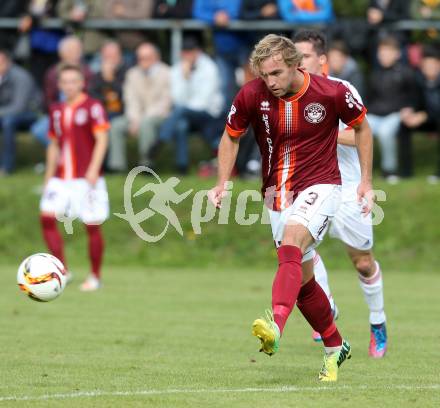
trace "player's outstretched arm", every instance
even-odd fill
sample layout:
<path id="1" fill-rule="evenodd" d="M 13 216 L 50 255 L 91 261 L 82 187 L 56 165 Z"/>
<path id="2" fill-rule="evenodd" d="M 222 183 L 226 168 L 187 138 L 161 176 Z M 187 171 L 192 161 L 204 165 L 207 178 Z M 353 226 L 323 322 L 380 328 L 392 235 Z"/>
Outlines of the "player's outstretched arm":
<path id="1" fill-rule="evenodd" d="M 101 168 L 104 160 L 108 145 L 108 135 L 107 131 L 97 131 L 94 136 L 96 141 L 89 166 L 86 173 L 85 177 L 90 184 L 95 185 L 100 175 Z"/>
<path id="2" fill-rule="evenodd" d="M 208 192 L 208 197 L 211 202 L 216 208 L 220 208 L 222 198 L 224 197 L 225 189 L 225 184 L 230 178 L 237 157 L 239 146 L 239 138 L 231 137 L 225 129 L 220 142 L 218 153 L 218 176 L 217 185 Z"/>
<path id="3" fill-rule="evenodd" d="M 373 136 L 367 119 L 365 118 L 362 122 L 354 127 L 356 145 L 358 152 L 361 171 L 361 182 L 358 187 L 358 199 L 360 202 L 364 199 L 366 203 L 362 210 L 366 214 L 370 213 L 374 202 L 374 195 L 372 183 L 372 172 L 373 150 Z"/>
<path id="4" fill-rule="evenodd" d="M 47 148 L 46 155 L 46 163 L 45 182 L 45 186 L 50 179 L 50 178 L 54 177 L 56 172 L 57 165 L 59 157 L 60 150 L 58 142 L 56 139 L 51 139 L 51 140 Z"/>

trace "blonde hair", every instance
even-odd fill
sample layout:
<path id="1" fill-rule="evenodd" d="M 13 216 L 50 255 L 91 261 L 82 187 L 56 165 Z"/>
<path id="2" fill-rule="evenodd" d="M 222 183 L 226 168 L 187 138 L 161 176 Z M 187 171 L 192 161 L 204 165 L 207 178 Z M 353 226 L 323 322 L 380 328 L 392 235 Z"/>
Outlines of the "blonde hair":
<path id="1" fill-rule="evenodd" d="M 287 66 L 297 65 L 301 63 L 303 56 L 301 52 L 297 50 L 292 40 L 286 37 L 274 34 L 268 34 L 256 44 L 249 60 L 251 68 L 255 74 L 259 75 L 259 70 L 262 62 L 267 59 L 276 55 L 281 55 Z"/>

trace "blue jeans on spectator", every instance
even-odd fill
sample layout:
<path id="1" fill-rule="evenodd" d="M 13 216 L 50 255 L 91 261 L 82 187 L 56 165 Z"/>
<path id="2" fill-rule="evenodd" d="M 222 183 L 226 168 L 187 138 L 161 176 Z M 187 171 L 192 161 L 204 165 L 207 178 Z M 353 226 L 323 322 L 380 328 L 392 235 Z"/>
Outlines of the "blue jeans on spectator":
<path id="1" fill-rule="evenodd" d="M 213 150 L 217 149 L 220 137 L 219 124 L 219 119 L 214 117 L 205 111 L 197 111 L 179 106 L 174 108 L 170 115 L 161 126 L 159 137 L 159 142 L 167 142 L 174 138 L 176 145 L 176 164 L 177 168 L 183 170 L 187 169 L 189 164 L 188 143 L 188 137 L 191 129 L 199 130 L 207 143 Z"/>
<path id="2" fill-rule="evenodd" d="M 48 115 L 44 115 L 36 120 L 32 125 L 30 129 L 31 134 L 35 137 L 35 139 L 39 142 L 44 146 L 47 147 L 49 143 L 49 139 L 48 135 L 49 129 L 49 119 Z"/>
<path id="3" fill-rule="evenodd" d="M 20 112 L 22 113 L 11 114 L 0 117 L 0 123 L 2 140 L 0 169 L 7 173 L 11 173 L 13 170 L 15 165 L 16 147 L 16 131 L 20 129 L 28 129 L 36 119 L 36 114 L 32 112 Z"/>
<path id="4" fill-rule="evenodd" d="M 400 126 L 400 112 L 394 112 L 385 116 L 381 116 L 368 113 L 367 118 L 372 130 L 373 135 L 378 138 L 381 151 L 381 168 L 384 175 L 396 175 L 398 172 L 397 136 Z"/>

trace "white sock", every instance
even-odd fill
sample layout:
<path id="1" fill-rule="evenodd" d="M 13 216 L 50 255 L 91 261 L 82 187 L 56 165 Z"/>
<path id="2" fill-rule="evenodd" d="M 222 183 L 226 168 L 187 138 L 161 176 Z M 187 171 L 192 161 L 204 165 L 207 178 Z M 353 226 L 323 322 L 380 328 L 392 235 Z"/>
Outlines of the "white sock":
<path id="1" fill-rule="evenodd" d="M 342 348 L 342 343 L 341 346 L 333 347 L 324 347 L 325 351 L 325 352 L 327 355 L 332 354 L 336 352 L 339 352 Z"/>
<path id="2" fill-rule="evenodd" d="M 386 321 L 386 317 L 384 311 L 383 286 L 382 275 L 381 270 L 379 264 L 375 262 L 376 266 L 376 270 L 373 276 L 369 278 L 366 278 L 359 274 L 359 280 L 360 286 L 364 294 L 365 299 L 370 311 L 370 315 L 369 319 L 371 324 L 381 324 Z"/>
<path id="3" fill-rule="evenodd" d="M 335 306 L 334 300 L 331 294 L 328 281 L 328 277 L 326 269 L 324 264 L 319 254 L 315 250 L 313 259 L 315 280 L 321 287 L 323 289 L 329 300 L 332 310 L 334 310 Z"/>

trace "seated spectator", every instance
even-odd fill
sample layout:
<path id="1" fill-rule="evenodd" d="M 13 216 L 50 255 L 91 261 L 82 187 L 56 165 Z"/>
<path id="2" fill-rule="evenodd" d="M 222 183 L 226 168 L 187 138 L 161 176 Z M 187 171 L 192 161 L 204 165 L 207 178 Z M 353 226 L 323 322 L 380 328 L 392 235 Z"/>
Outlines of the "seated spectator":
<path id="1" fill-rule="evenodd" d="M 354 85 L 360 95 L 364 95 L 364 81 L 362 73 L 356 61 L 350 55 L 344 42 L 340 41 L 335 41 L 330 46 L 328 52 L 328 59 L 329 73 L 330 75 L 347 81 Z"/>
<path id="2" fill-rule="evenodd" d="M 119 172 L 127 169 L 126 143 L 126 134 L 138 138 L 139 164 L 144 165 L 150 165 L 149 153 L 151 148 L 157 139 L 159 127 L 168 115 L 171 107 L 170 68 L 161 61 L 159 50 L 151 43 L 142 43 L 137 50 L 137 65 L 128 70 L 123 88 L 123 94 L 125 110 L 124 115 L 113 120 L 110 132 L 110 147 L 107 166 L 112 171 Z"/>
<path id="3" fill-rule="evenodd" d="M 279 15 L 278 8 L 276 0 L 242 0 L 241 11 L 241 18 L 245 20 L 254 20 L 275 19 L 279 19 Z"/>
<path id="4" fill-rule="evenodd" d="M 401 115 L 402 124 L 399 135 L 400 159 L 402 172 L 402 176 L 407 177 L 412 176 L 413 172 L 412 149 L 411 141 L 413 132 L 429 132 L 435 134 L 438 143 L 437 154 L 437 165 L 436 174 L 429 177 L 428 181 L 437 183 L 440 179 L 440 54 L 439 47 L 425 46 L 424 50 L 419 73 L 416 77 L 419 93 L 419 97 L 414 107 L 409 107 L 402 110 Z"/>
<path id="5" fill-rule="evenodd" d="M 58 66 L 61 64 L 78 65 L 80 66 L 85 79 L 86 89 L 88 89 L 92 77 L 92 73 L 86 64 L 82 63 L 83 51 L 83 46 L 80 40 L 75 36 L 67 36 L 60 42 L 58 47 L 59 63 L 54 65 L 48 69 L 45 75 L 44 86 L 44 104 L 45 112 L 47 112 L 50 105 L 57 102 L 63 101 L 64 97 L 60 92 L 58 86 Z M 48 118 L 47 114 L 40 118 L 32 125 L 31 130 L 32 135 L 41 143 L 46 147 L 48 143 L 49 118 Z"/>
<path id="6" fill-rule="evenodd" d="M 378 66 L 373 69 L 370 76 L 368 91 L 368 118 L 373 134 L 378 138 L 381 151 L 381 167 L 383 176 L 392 183 L 397 181 L 397 135 L 400 125 L 400 112 L 402 108 L 411 106 L 415 91 L 415 80 L 413 71 L 408 67 L 400 62 L 401 54 L 401 49 L 396 37 L 384 37 L 380 42 L 377 52 Z"/>
<path id="7" fill-rule="evenodd" d="M 251 46 L 248 37 L 245 33 L 232 32 L 226 30 L 230 22 L 239 18 L 241 7 L 241 0 L 194 0 L 193 17 L 211 24 L 215 29 L 213 35 L 216 59 L 222 83 L 222 91 L 226 102 L 226 106 L 231 104 L 237 90 L 237 86 L 235 74 L 236 69 L 242 66 L 247 62 L 250 52 Z"/>
<path id="8" fill-rule="evenodd" d="M 332 21 L 333 17 L 332 0 L 278 0 L 279 12 L 283 20 L 295 23 L 305 23 L 309 24 L 316 23 L 328 23 Z"/>
<path id="9" fill-rule="evenodd" d="M 0 50 L 0 113 L 1 139 L 0 161 L 0 175 L 6 175 L 11 173 L 15 167 L 16 133 L 17 129 L 28 128 L 36 118 L 36 112 L 39 107 L 40 97 L 37 87 L 32 77 L 27 71 L 13 63 L 7 50 Z"/>
<path id="10" fill-rule="evenodd" d="M 27 12 L 22 18 L 19 25 L 19 31 L 23 33 L 29 33 L 30 47 L 30 59 L 32 62 L 29 68 L 35 79 L 38 84 L 42 84 L 44 79 L 45 72 L 48 67 L 56 63 L 58 47 L 60 41 L 65 34 L 63 30 L 51 29 L 47 29 L 40 26 L 43 19 L 55 17 L 55 9 L 57 0 L 30 0 Z"/>
<path id="11" fill-rule="evenodd" d="M 160 133 L 160 141 L 165 142 L 174 139 L 176 144 L 176 166 L 179 173 L 183 174 L 187 173 L 189 164 L 188 147 L 188 138 L 190 130 L 195 129 L 201 131 L 202 136 L 214 152 L 216 152 L 223 124 L 219 126 L 219 118 L 223 110 L 224 103 L 217 66 L 211 58 L 203 52 L 197 40 L 191 36 L 184 40 L 182 49 L 180 62 L 172 67 L 171 84 L 173 107 L 171 114 L 163 124 Z"/>
<path id="12" fill-rule="evenodd" d="M 193 0 L 155 0 L 153 15 L 154 18 L 161 19 L 191 19 L 192 15 Z"/>
<path id="13" fill-rule="evenodd" d="M 122 90 L 126 72 L 126 68 L 123 62 L 121 47 L 117 42 L 107 42 L 101 49 L 101 55 L 100 72 L 94 75 L 90 84 L 89 91 L 91 96 L 101 101 L 106 110 L 108 116 L 110 120 L 123 114 L 123 99 Z"/>

